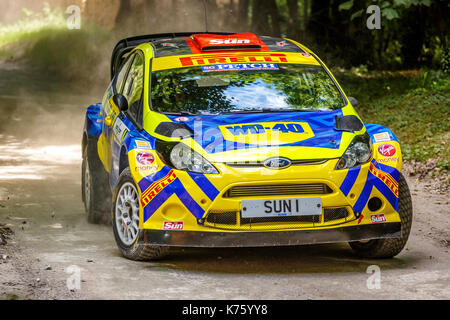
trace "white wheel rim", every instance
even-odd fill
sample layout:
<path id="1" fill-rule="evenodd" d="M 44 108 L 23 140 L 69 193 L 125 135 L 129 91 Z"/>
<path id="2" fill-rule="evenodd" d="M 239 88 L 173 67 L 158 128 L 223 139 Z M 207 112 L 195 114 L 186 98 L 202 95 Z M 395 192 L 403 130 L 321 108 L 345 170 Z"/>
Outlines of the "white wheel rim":
<path id="1" fill-rule="evenodd" d="M 137 238 L 139 231 L 139 198 L 138 193 L 135 187 L 132 183 L 127 182 L 122 185 L 117 195 L 115 207 L 115 220 L 116 226 L 120 240 L 126 245 L 128 246 L 134 243 Z"/>
<path id="2" fill-rule="evenodd" d="M 85 202 L 87 207 L 89 207 L 90 203 L 91 195 L 90 196 L 91 180 L 89 166 L 87 161 L 86 161 L 84 177 L 84 184 Z"/>

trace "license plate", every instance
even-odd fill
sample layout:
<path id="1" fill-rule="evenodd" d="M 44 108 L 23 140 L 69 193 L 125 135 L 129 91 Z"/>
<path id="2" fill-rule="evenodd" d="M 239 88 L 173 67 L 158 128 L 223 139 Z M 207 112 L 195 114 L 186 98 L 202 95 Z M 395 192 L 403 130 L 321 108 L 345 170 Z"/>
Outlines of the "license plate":
<path id="1" fill-rule="evenodd" d="M 280 216 L 293 216 L 316 215 L 322 215 L 322 207 L 321 198 L 293 198 L 289 199 L 245 200 L 241 201 L 241 214 L 243 218 L 269 217 Z"/>

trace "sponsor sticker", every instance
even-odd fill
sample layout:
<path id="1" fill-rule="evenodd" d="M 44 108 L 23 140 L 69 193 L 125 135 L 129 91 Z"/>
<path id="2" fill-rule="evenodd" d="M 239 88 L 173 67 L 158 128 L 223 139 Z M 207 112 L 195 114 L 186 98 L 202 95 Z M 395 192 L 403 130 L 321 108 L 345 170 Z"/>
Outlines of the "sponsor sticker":
<path id="1" fill-rule="evenodd" d="M 296 142 L 308 139 L 314 136 L 314 134 L 311 128 L 307 122 L 264 122 L 260 123 L 249 123 L 218 126 L 226 140 L 244 143 L 255 144 L 263 144 L 272 145 Z"/>
<path id="2" fill-rule="evenodd" d="M 179 122 L 184 122 L 189 121 L 189 118 L 187 117 L 178 117 L 173 120 Z"/>
<path id="3" fill-rule="evenodd" d="M 376 168 L 373 164 L 374 163 L 370 163 L 370 165 L 369 169 L 372 174 L 377 177 L 393 192 L 396 197 L 398 197 L 398 183 L 391 175 Z"/>
<path id="4" fill-rule="evenodd" d="M 183 230 L 184 228 L 184 222 L 182 221 L 164 221 L 162 230 Z"/>
<path id="5" fill-rule="evenodd" d="M 382 155 L 386 157 L 392 157 L 396 152 L 396 148 L 391 144 L 383 144 L 378 147 L 378 152 Z"/>
<path id="6" fill-rule="evenodd" d="M 375 215 L 371 215 L 371 221 L 372 225 L 374 223 L 383 223 L 387 222 L 387 220 L 384 214 L 377 214 Z"/>
<path id="7" fill-rule="evenodd" d="M 376 142 L 391 141 L 390 136 L 388 132 L 383 132 L 381 133 L 374 134 L 375 143 Z"/>
<path id="8" fill-rule="evenodd" d="M 151 149 L 151 147 L 150 142 L 146 141 L 139 140 L 135 140 L 135 143 L 137 148 L 146 149 Z"/>
<path id="9" fill-rule="evenodd" d="M 231 64 L 227 64 L 209 65 L 201 66 L 203 72 L 210 72 L 229 71 L 252 70 L 279 70 L 278 64 L 274 63 L 229 63 Z"/>
<path id="10" fill-rule="evenodd" d="M 113 128 L 113 132 L 114 136 L 117 140 L 117 141 L 121 142 L 128 131 L 127 127 L 126 126 L 121 119 L 117 117 L 115 122 L 114 123 Z"/>
<path id="11" fill-rule="evenodd" d="M 302 56 L 307 57 L 312 57 L 312 55 L 308 53 L 301 53 Z"/>
<path id="12" fill-rule="evenodd" d="M 233 38 L 231 39 L 213 39 L 209 41 L 209 44 L 212 45 L 219 45 L 226 44 L 224 45 L 242 44 L 250 44 L 251 41 L 248 39 L 241 39 Z"/>
<path id="13" fill-rule="evenodd" d="M 177 45 L 173 43 L 165 42 L 166 43 L 161 43 L 161 46 L 165 47 L 169 47 L 178 48 L 178 45 Z"/>
<path id="14" fill-rule="evenodd" d="M 153 155 L 147 152 L 143 151 L 137 154 L 136 157 L 137 162 L 144 165 L 152 165 L 155 159 Z"/>
<path id="15" fill-rule="evenodd" d="M 153 183 L 142 193 L 141 198 L 141 203 L 144 208 L 157 194 L 158 194 L 166 187 L 176 179 L 176 175 L 174 171 L 172 169 L 165 177 Z"/>
<path id="16" fill-rule="evenodd" d="M 143 166 L 136 166 L 135 170 L 139 172 L 143 175 L 150 175 L 152 173 L 156 172 L 158 168 L 156 165 L 147 165 Z"/>
<path id="17" fill-rule="evenodd" d="M 288 61 L 286 54 L 278 53 L 266 53 L 262 54 L 250 54 L 229 56 L 205 55 L 184 57 L 180 57 L 179 60 L 183 67 L 190 66 L 201 65 L 218 64 L 241 63 L 287 63 Z"/>
<path id="18" fill-rule="evenodd" d="M 377 159 L 377 162 L 387 164 L 392 163 L 396 163 L 400 160 L 399 159 L 398 157 L 392 157 L 388 158 L 383 158 Z"/>

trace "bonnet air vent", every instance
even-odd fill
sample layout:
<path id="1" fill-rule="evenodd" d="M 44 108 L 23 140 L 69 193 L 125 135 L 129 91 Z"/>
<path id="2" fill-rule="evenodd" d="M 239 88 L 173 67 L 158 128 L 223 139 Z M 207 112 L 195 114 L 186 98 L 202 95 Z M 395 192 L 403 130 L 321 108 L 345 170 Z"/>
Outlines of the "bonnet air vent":
<path id="1" fill-rule="evenodd" d="M 354 115 L 346 115 L 348 116 L 337 117 L 336 120 L 336 129 L 346 131 L 358 131 L 362 130 L 363 126 L 363 124 L 359 118 Z"/>
<path id="2" fill-rule="evenodd" d="M 182 138 L 191 136 L 193 133 L 191 129 L 184 124 L 182 123 L 162 122 L 155 128 L 155 133 L 159 134 L 163 136 L 175 138 Z"/>

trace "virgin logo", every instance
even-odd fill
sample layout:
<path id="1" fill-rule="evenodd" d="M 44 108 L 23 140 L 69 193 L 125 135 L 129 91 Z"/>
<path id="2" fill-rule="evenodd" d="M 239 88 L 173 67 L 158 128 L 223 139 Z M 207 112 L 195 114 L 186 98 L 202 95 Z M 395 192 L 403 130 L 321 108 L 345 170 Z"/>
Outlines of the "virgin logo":
<path id="1" fill-rule="evenodd" d="M 139 152 L 136 157 L 137 161 L 141 164 L 145 165 L 149 165 L 153 163 L 154 161 L 154 157 L 152 154 L 145 152 Z"/>
<path id="2" fill-rule="evenodd" d="M 396 149 L 393 145 L 389 144 L 383 144 L 378 147 L 378 152 L 382 155 L 386 157 L 390 157 L 394 155 L 396 153 Z"/>

